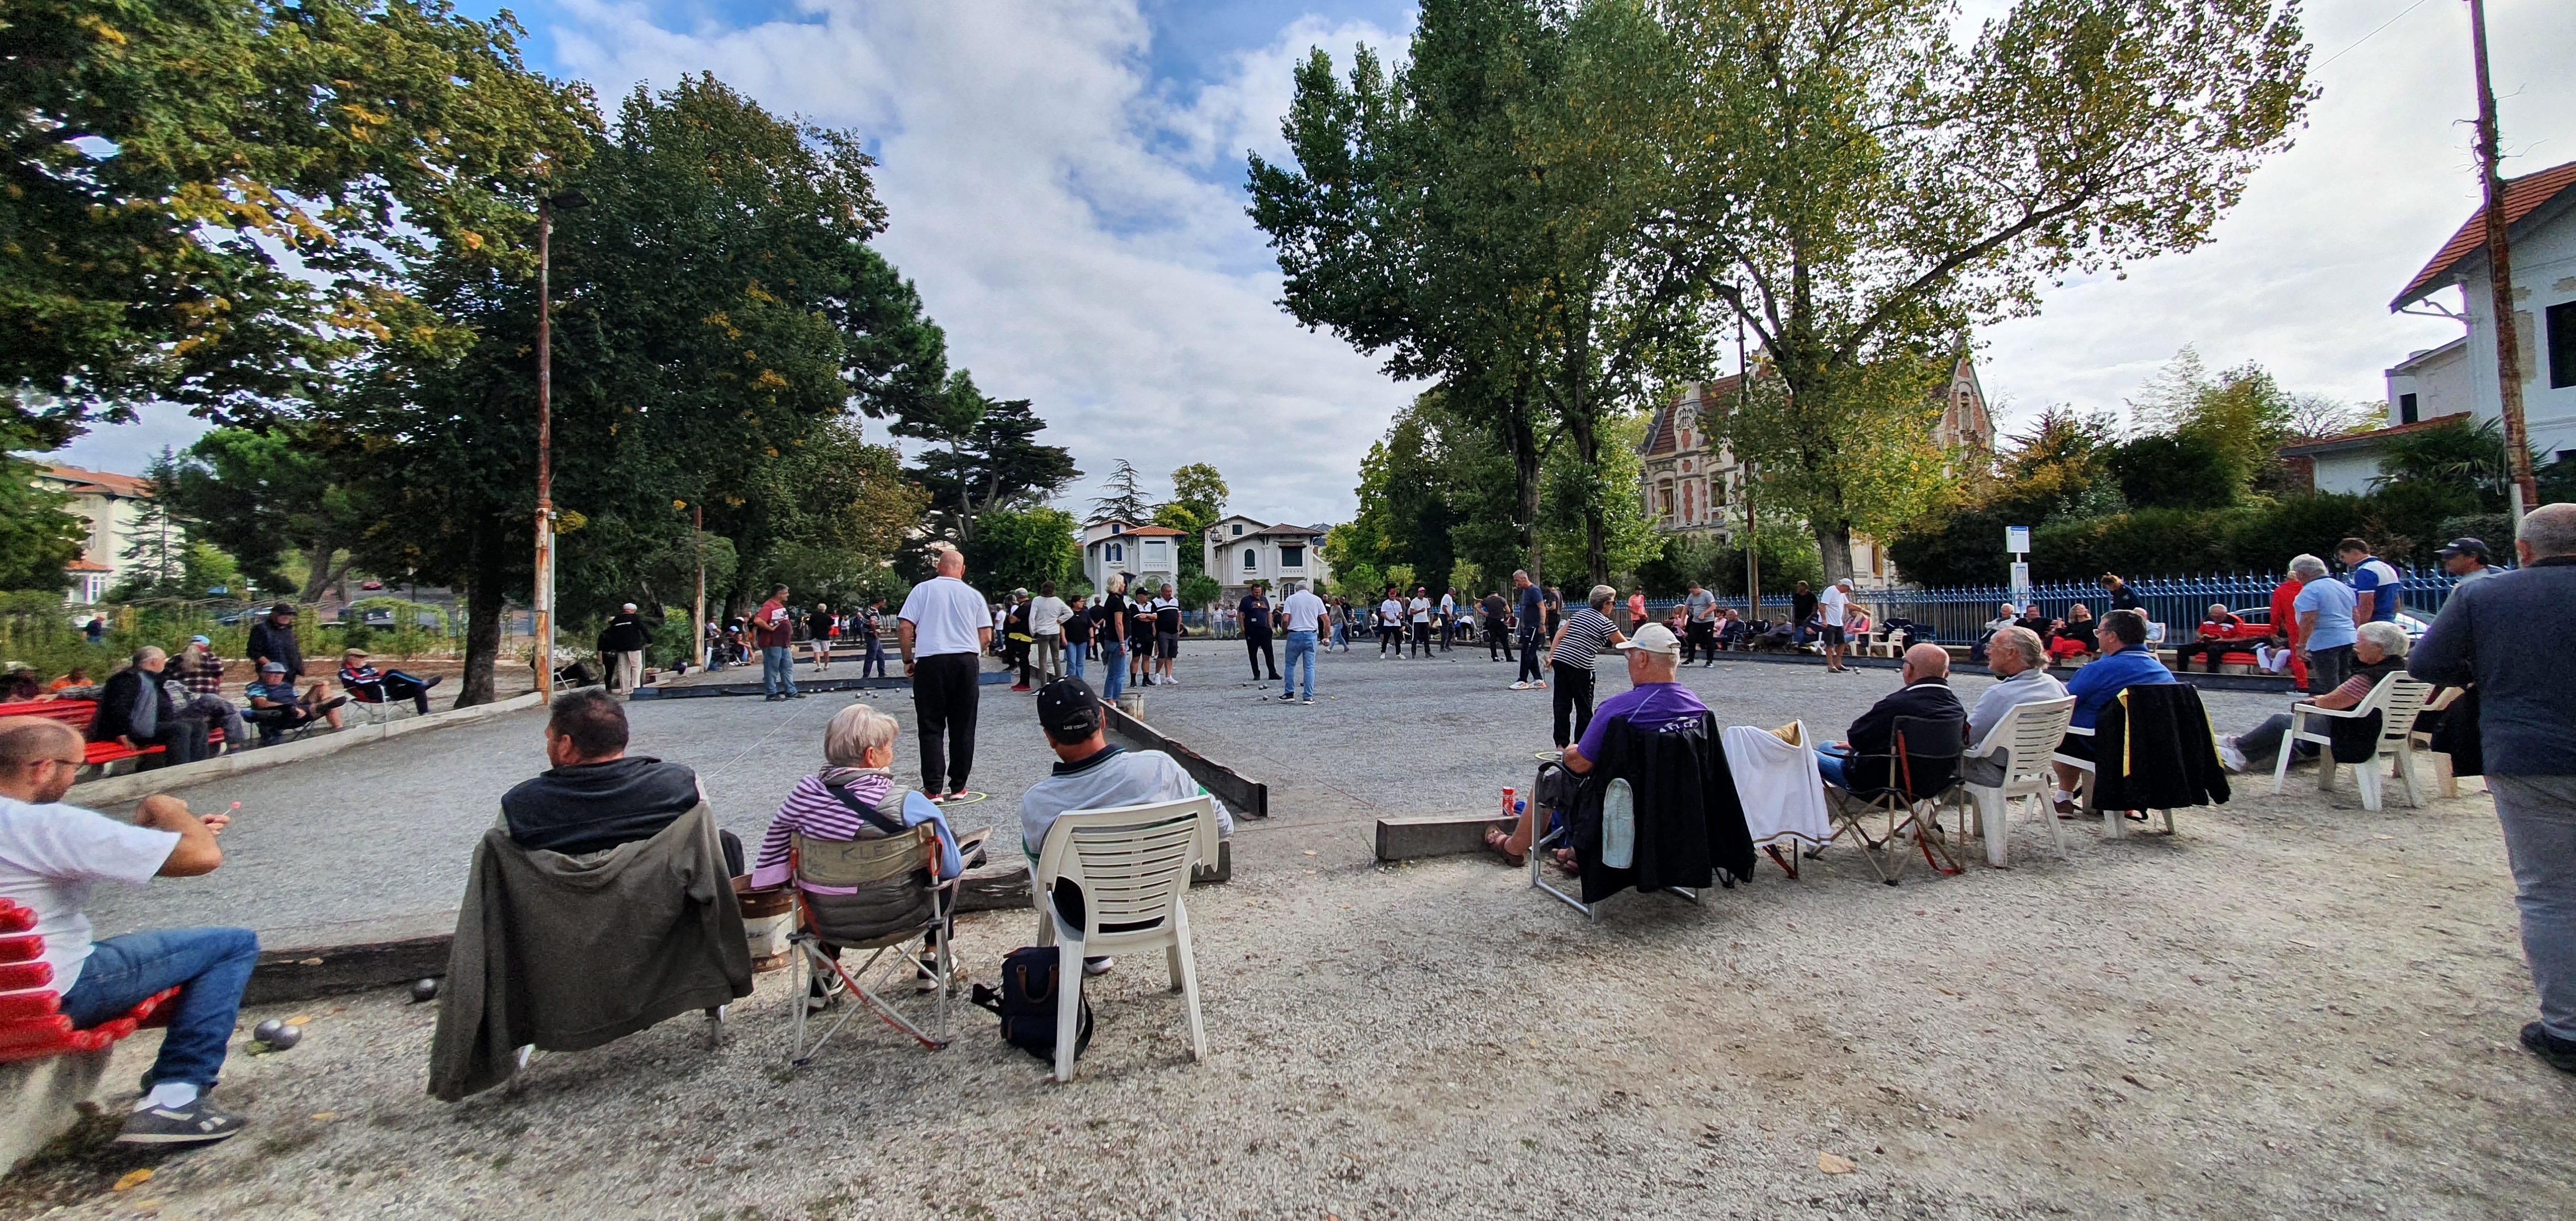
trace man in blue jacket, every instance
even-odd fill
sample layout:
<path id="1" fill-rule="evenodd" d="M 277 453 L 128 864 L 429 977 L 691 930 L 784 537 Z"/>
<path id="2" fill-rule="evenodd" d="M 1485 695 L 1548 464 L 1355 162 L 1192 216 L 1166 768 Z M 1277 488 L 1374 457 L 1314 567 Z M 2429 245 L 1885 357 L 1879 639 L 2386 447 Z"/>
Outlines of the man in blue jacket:
<path id="1" fill-rule="evenodd" d="M 2576 653 L 2561 642 L 2566 607 L 2576 603 L 2576 504 L 2557 503 L 2526 514 L 2517 533 L 2520 569 L 2457 586 L 2432 625 L 2408 654 L 2408 673 L 2417 680 L 2448 685 L 2475 684 L 2485 775 L 2495 803 L 2516 887 L 2525 953 L 2540 1001 L 2540 1020 L 2522 1027 L 2521 1043 L 2553 1067 L 2576 1074 L 2576 743 L 2568 728 L 2576 722 Z"/>
<path id="2" fill-rule="evenodd" d="M 2070 728 L 2088 732 L 2067 734 L 2058 753 L 2089 760 L 2093 758 L 2094 738 L 2090 735 L 2103 708 L 2131 686 L 2174 683 L 2176 678 L 2145 646 L 2148 628 L 2141 612 L 2115 609 L 2103 615 L 2094 635 L 2102 656 L 2080 668 L 2065 684 L 2066 693 L 2077 698 Z M 2060 814 L 2073 812 L 2072 796 L 2082 772 L 2069 764 L 2055 764 L 2060 791 L 2055 803 Z"/>

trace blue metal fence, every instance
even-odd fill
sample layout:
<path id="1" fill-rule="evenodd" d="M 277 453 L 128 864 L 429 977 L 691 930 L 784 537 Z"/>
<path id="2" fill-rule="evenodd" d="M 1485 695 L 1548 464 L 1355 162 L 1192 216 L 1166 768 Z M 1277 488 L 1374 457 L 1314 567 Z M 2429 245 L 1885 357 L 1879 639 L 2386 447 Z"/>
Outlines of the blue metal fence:
<path id="1" fill-rule="evenodd" d="M 2007 586 L 1902 589 L 1860 590 L 1853 596 L 1880 624 L 1897 617 L 1910 620 L 1939 643 L 1965 645 L 1979 640 L 2003 603 L 2014 600 Z M 2268 611 L 2272 591 L 2283 578 L 2272 574 L 2238 573 L 2136 579 L 2130 582 L 2150 620 L 2167 624 L 2167 639 L 2190 639 L 2211 603 L 2220 603 L 2236 611 Z M 2436 568 L 2400 568 L 2405 612 L 2427 621 L 2435 616 L 2458 581 Z M 2096 582 L 2035 582 L 2029 596 L 2049 618 L 2062 618 L 2079 602 L 2098 615 L 2108 608 L 2107 592 Z M 1777 621 L 1790 614 L 1791 598 L 1765 591 L 1760 613 L 1747 612 L 1747 618 Z M 1649 614 L 1658 619 L 1668 616 L 1679 600 L 1663 599 L 1647 602 Z M 1745 599 L 1720 597 L 1719 606 L 1745 610 Z"/>

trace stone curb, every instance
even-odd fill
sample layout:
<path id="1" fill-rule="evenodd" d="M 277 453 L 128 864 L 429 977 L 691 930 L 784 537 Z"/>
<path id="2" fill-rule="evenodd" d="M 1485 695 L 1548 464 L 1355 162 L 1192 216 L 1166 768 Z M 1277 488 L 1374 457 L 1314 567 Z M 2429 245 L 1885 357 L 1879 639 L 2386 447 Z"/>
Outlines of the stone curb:
<path id="1" fill-rule="evenodd" d="M 377 723 L 350 726 L 336 732 L 220 756 L 194 763 L 100 779 L 75 786 L 64 799 L 71 804 L 94 808 L 202 783 L 209 780 L 271 768 L 336 753 L 367 743 L 430 729 L 477 723 L 538 705 L 539 696 L 532 692 L 493 703 Z"/>

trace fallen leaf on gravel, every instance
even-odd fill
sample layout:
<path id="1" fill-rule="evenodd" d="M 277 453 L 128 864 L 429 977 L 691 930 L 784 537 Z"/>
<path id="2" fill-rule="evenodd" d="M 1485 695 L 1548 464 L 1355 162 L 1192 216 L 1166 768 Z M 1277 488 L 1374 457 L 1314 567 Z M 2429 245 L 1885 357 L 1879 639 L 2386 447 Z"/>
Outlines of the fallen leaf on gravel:
<path id="1" fill-rule="evenodd" d="M 1306 850 L 1301 854 L 1307 856 L 1314 856 L 1318 855 L 1318 852 L 1314 850 Z"/>
<path id="2" fill-rule="evenodd" d="M 1858 1168 L 1851 1160 L 1829 1152 L 1820 1152 L 1818 1156 L 1818 1167 L 1821 1172 L 1832 1175 L 1850 1174 L 1855 1173 Z"/>
<path id="3" fill-rule="evenodd" d="M 314 1020 L 310 1015 L 300 1014 L 287 1020 L 287 1025 L 301 1026 L 309 1024 Z"/>
<path id="4" fill-rule="evenodd" d="M 154 1171 L 150 1168 L 142 1168 L 130 1172 L 119 1178 L 112 1186 L 111 1191 L 122 1192 L 128 1191 L 147 1182 L 153 1177 Z"/>
<path id="5" fill-rule="evenodd" d="M 338 1118 L 337 1112 L 329 1111 L 324 1111 L 311 1114 L 310 1119 L 317 1122 L 331 1122 Z"/>

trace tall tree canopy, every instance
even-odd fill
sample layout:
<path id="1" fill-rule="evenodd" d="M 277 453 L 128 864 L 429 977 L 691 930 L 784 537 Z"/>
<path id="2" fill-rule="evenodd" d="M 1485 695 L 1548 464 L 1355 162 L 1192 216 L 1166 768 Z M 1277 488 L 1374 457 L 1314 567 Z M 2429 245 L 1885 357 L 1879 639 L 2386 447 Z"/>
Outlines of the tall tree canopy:
<path id="1" fill-rule="evenodd" d="M 989 401 L 976 392 L 964 371 L 952 375 L 946 395 L 973 395 L 972 412 L 943 409 L 928 427 L 920 421 L 897 426 L 946 444 L 946 448 L 924 451 L 912 472 L 940 519 L 933 529 L 962 543 L 973 541 L 979 518 L 991 512 L 1045 502 L 1080 475 L 1067 448 L 1039 443 L 1035 438 L 1046 426 L 1027 399 Z M 962 430 L 948 432 L 949 423 L 972 416 Z"/>
<path id="2" fill-rule="evenodd" d="M 451 261 L 524 273 L 530 262 L 527 186 L 577 160 L 588 142 L 592 111 L 584 86 L 548 81 L 521 66 L 514 21 L 461 18 L 444 0 L 13 0 L 0 23 L 0 133 L 6 133 L 8 184 L 0 203 L 0 410 L 33 427 L 44 448 L 62 442 L 86 419 L 130 420 L 134 403 L 163 398 L 221 417 L 326 394 L 334 368 L 394 326 L 412 269 L 434 248 Z"/>
<path id="3" fill-rule="evenodd" d="M 208 432 L 174 463 L 164 482 L 168 504 L 188 522 L 192 537 L 211 543 L 234 557 L 243 574 L 266 590 L 286 586 L 284 560 L 298 556 L 307 575 L 295 599 L 310 603 L 338 582 L 348 569 L 348 549 L 359 543 L 368 519 L 310 425 L 287 421 L 263 429 L 223 428 Z"/>
<path id="4" fill-rule="evenodd" d="M 1955 8 L 1944 0 L 1668 0 L 1660 8 L 1679 45 L 1673 87 L 1656 95 L 1658 146 L 1671 165 L 1669 207 L 1651 218 L 1648 244 L 1756 336 L 1787 388 L 1773 419 L 1729 438 L 1797 501 L 1815 528 L 1829 579 L 1849 573 L 1849 538 L 1869 495 L 1846 481 L 1873 466 L 1846 438 L 1884 435 L 1920 398 L 1894 371 L 1959 350 L 1973 325 L 2037 311 L 2040 290 L 2059 275 L 2094 272 L 2201 244 L 2264 157 L 2287 146 L 2311 96 L 2297 0 L 2022 0 L 1963 44 L 1952 39 Z"/>

